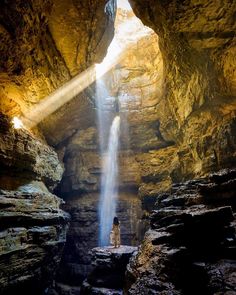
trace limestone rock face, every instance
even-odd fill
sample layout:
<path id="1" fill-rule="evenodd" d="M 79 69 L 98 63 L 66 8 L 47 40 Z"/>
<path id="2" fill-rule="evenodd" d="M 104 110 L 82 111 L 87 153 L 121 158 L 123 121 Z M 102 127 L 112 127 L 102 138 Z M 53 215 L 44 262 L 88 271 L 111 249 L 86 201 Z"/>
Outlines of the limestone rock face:
<path id="1" fill-rule="evenodd" d="M 113 35 L 116 2 L 112 0 L 98 0 L 86 2 L 78 0 L 74 1 L 46 1 L 42 0 L 32 1 L 23 1 L 5 1 L 1 2 L 0 23 L 0 53 L 1 57 L 0 66 L 0 111 L 10 116 L 19 115 L 27 115 L 30 108 L 35 108 L 40 101 L 73 77 L 95 63 L 101 61 L 105 54 L 108 45 Z M 10 214 L 15 222 L 12 227 L 17 227 L 18 215 L 23 227 L 18 231 L 26 235 L 28 231 L 36 232 L 36 241 L 29 240 L 22 250 L 20 245 L 14 243 L 11 249 L 25 253 L 26 263 L 22 263 L 20 253 L 17 260 L 12 259 L 12 275 L 16 277 L 16 281 L 10 283 L 13 289 L 19 287 L 22 280 L 22 293 L 35 293 L 31 286 L 40 286 L 38 293 L 51 284 L 60 258 L 65 239 L 65 220 L 69 218 L 52 203 L 60 200 L 50 194 L 44 184 L 50 189 L 54 188 L 61 178 L 63 170 L 54 151 L 29 133 L 22 130 L 14 130 L 9 122 L 5 123 L 1 116 L 0 162 L 1 160 L 0 183 L 2 188 L 17 191 L 30 189 L 30 193 L 25 197 L 18 195 L 15 202 L 21 204 L 22 209 L 18 207 L 17 211 Z M 50 144 L 56 145 L 66 140 L 79 129 L 90 127 L 94 116 L 87 93 L 83 93 L 40 125 L 47 139 Z M 25 207 L 29 209 L 28 202 L 37 213 L 22 213 Z M 4 292 L 9 287 L 6 282 L 7 274 L 3 275 Z M 4 239 L 12 239 L 11 235 L 4 231 Z M 11 200 L 10 208 L 17 206 Z M 23 265 L 15 270 L 14 264 Z M 37 191 L 38 195 L 31 195 L 31 191 Z M 43 207 L 41 199 L 46 201 Z M 32 252 L 35 256 L 32 262 Z M 84 179 L 85 184 L 90 180 Z"/>
<path id="2" fill-rule="evenodd" d="M 0 21 L 1 19 L 0 34 L 1 41 L 0 50 L 1 54 L 0 69 L 0 108 L 2 112 L 11 115 L 27 115 L 29 108 L 34 108 L 37 103 L 49 94 L 76 75 L 94 63 L 101 61 L 105 54 L 108 45 L 113 35 L 114 28 L 113 24 L 114 20 L 116 5 L 114 0 L 95 0 L 85 4 L 83 0 L 69 1 L 54 0 L 46 1 L 42 0 L 30 1 L 2 1 L 1 6 Z M 79 110 L 84 111 L 82 104 L 88 111 L 88 99 L 77 98 L 77 116 L 79 116 Z M 50 119 L 58 126 L 64 126 L 64 123 L 60 121 L 61 116 L 56 115 Z M 67 112 L 67 117 L 70 117 L 73 104 L 69 104 L 62 112 Z M 44 124 L 45 134 L 47 129 L 47 122 Z M 71 126 L 72 133 L 75 127 Z M 68 130 L 66 136 L 70 135 Z"/>
<path id="3" fill-rule="evenodd" d="M 235 95 L 235 59 L 232 54 L 235 50 L 234 30 L 235 26 L 234 18 L 235 4 L 230 1 L 221 2 L 201 1 L 197 3 L 193 1 L 176 2 L 172 1 L 167 2 L 159 1 L 146 1 L 132 0 L 131 3 L 135 13 L 142 20 L 144 24 L 150 26 L 158 34 L 161 53 L 163 60 L 164 80 L 160 103 L 156 109 L 156 115 L 160 122 L 160 130 L 163 137 L 167 140 L 175 142 L 179 160 L 178 174 L 184 178 L 195 177 L 223 167 L 235 165 L 235 106 L 236 102 Z M 183 166 L 186 161 L 188 161 L 187 172 Z"/>
<path id="4" fill-rule="evenodd" d="M 136 15 L 157 33 L 151 32 L 136 41 L 135 45 L 131 46 L 117 66 L 103 79 L 110 96 L 119 98 L 121 123 L 121 140 L 124 147 L 129 147 L 134 153 L 139 169 L 138 173 L 141 177 L 140 188 L 140 196 L 152 196 L 155 192 L 167 190 L 172 183 L 206 175 L 221 168 L 235 166 L 235 112 L 236 106 L 235 89 L 231 86 L 235 78 L 224 76 L 223 64 L 219 68 L 219 62 L 221 58 L 235 69 L 234 57 L 227 53 L 235 50 L 233 35 L 230 33 L 234 8 L 229 2 L 218 8 L 222 12 L 219 17 L 217 10 L 210 4 L 202 3 L 195 7 L 193 3 L 187 3 L 179 4 L 172 2 L 168 4 L 131 1 Z M 215 23 L 217 18 L 221 18 L 220 25 Z M 132 12 L 125 19 L 130 20 Z M 198 24 L 190 19 L 198 19 Z M 105 106 L 104 115 L 108 116 Z M 119 17 L 117 23 L 122 22 Z M 122 39 L 118 31 L 118 38 Z M 155 17 L 151 18 L 152 12 Z"/>
<path id="5" fill-rule="evenodd" d="M 149 6 L 148 2 L 133 5 L 137 14 L 143 22 L 154 29 L 158 36 L 152 31 L 135 41 L 124 54 L 122 60 L 102 79 L 107 91 L 107 98 L 102 110 L 103 114 L 106 119 L 106 133 L 108 133 L 111 122 L 115 115 L 115 98 L 119 98 L 119 113 L 121 117 L 121 150 L 119 154 L 120 171 L 119 175 L 120 189 L 129 199 L 128 189 L 132 189 L 132 203 L 137 195 L 141 200 L 143 209 L 150 212 L 160 191 L 168 190 L 173 182 L 177 182 L 208 174 L 210 171 L 234 165 L 235 161 L 235 102 L 233 88 L 225 86 L 214 54 L 223 54 L 226 46 L 231 53 L 224 56 L 224 60 L 231 64 L 233 59 L 231 49 L 233 42 L 230 37 L 225 44 L 216 41 L 214 46 L 210 48 L 190 42 L 190 34 L 184 33 L 173 24 L 171 9 L 179 14 L 179 19 L 192 17 L 190 12 L 192 8 L 191 4 L 175 8 L 176 4 L 162 5 L 158 2 Z M 58 113 L 58 117 L 62 114 L 61 121 L 68 119 L 68 124 L 73 125 L 76 117 L 77 125 L 66 142 L 62 140 L 70 128 L 66 126 L 62 131 L 57 130 L 55 121 L 51 124 L 52 132 L 46 129 L 46 136 L 50 141 L 55 134 L 53 141 L 65 164 L 65 173 L 58 191 L 68 202 L 67 210 L 72 213 L 74 220 L 69 233 L 71 239 L 70 246 L 66 250 L 61 270 L 66 269 L 72 279 L 64 278 L 63 284 L 75 284 L 81 276 L 81 272 L 88 271 L 88 261 L 84 257 L 88 248 L 96 245 L 95 233 L 91 236 L 89 220 L 98 229 L 95 208 L 98 204 L 98 193 L 100 186 L 102 157 L 99 156 L 98 132 L 95 123 L 96 116 L 94 111 L 94 120 L 84 120 L 85 116 L 77 118 L 76 102 L 70 117 L 63 113 Z M 155 9 L 154 15 L 160 15 L 162 22 L 146 20 L 146 6 L 149 14 Z M 99 93 L 99 83 L 87 91 L 91 99 L 91 106 L 94 101 L 95 92 Z M 227 31 L 230 13 L 222 15 L 226 27 L 221 29 Z M 130 13 L 121 17 L 128 20 L 134 16 Z M 196 28 L 201 32 L 205 31 L 203 23 Z M 79 230 L 78 224 L 79 219 L 83 224 Z M 205 42 L 210 44 L 212 40 L 206 38 Z M 59 275 L 60 281 L 63 276 L 63 270 Z M 155 5 L 159 6 L 160 10 L 156 10 Z M 77 240 L 74 233 L 81 239 Z M 78 240 L 87 241 L 83 244 Z M 117 22 L 122 22 L 118 17 Z M 212 26 L 217 26 L 213 21 Z M 123 208 L 129 208 L 127 204 Z M 73 214 L 77 210 L 79 214 Z"/>
<path id="6" fill-rule="evenodd" d="M 122 125 L 119 178 L 120 200 L 118 211 L 121 222 L 124 242 L 137 244 L 141 236 L 142 228 L 140 220 L 142 215 L 141 204 L 143 209 L 150 213 L 160 192 L 169 189 L 173 183 L 206 175 L 215 170 L 235 165 L 236 138 L 235 99 L 235 42 L 234 1 L 153 1 L 130 0 L 136 14 L 150 29 L 148 34 L 134 41 L 118 64 L 106 75 L 106 85 L 110 92 L 108 102 L 109 111 L 105 110 L 108 129 L 115 114 L 112 102 L 118 97 Z M 50 93 L 96 62 L 101 62 L 114 31 L 115 1 L 50 0 L 22 1 L 5 0 L 1 3 L 0 22 L 0 110 L 10 116 L 24 114 Z M 65 171 L 61 182 L 55 191 L 68 202 L 64 207 L 72 216 L 72 221 L 68 234 L 68 240 L 57 276 L 60 283 L 61 292 L 79 292 L 78 285 L 89 270 L 90 261 L 87 256 L 88 250 L 97 245 L 97 233 L 98 227 L 97 212 L 101 173 L 101 162 L 107 154 L 99 155 L 98 132 L 96 124 L 95 84 L 46 119 L 39 126 L 48 143 L 56 148 L 60 160 L 64 163 Z M 46 248 L 65 234 L 65 218 L 55 203 L 59 200 L 49 193 L 43 183 L 51 190 L 59 180 L 63 170 L 54 151 L 43 143 L 22 130 L 14 130 L 6 120 L 0 118 L 0 183 L 11 192 L 5 193 L 3 208 L 17 209 L 16 213 L 5 211 L 5 217 L 15 215 L 12 226 L 23 238 L 21 246 L 18 237 L 12 248 L 21 249 L 25 234 L 36 226 L 40 239 L 28 240 L 27 249 L 35 246 L 37 254 L 44 253 L 34 261 L 36 265 L 49 258 Z M 166 270 L 169 277 L 169 263 L 177 264 L 188 252 L 185 248 L 188 241 L 176 250 L 171 231 L 160 232 L 153 214 L 153 230 L 147 236 L 139 258 L 131 264 L 130 273 L 132 284 L 130 294 L 142 294 L 146 279 L 152 292 L 168 291 L 173 294 L 178 294 L 183 286 L 179 277 L 180 286 L 174 281 L 157 280 L 153 276 L 146 277 L 144 262 L 150 257 L 151 272 Z M 188 232 L 190 225 L 197 230 L 198 219 L 213 222 L 219 216 L 232 218 L 232 212 L 217 199 L 228 184 L 232 191 L 231 183 L 211 183 L 203 181 L 201 188 L 204 198 L 194 193 L 196 182 L 188 183 L 192 189 L 179 188 L 185 197 L 163 196 L 159 205 L 167 206 L 168 212 L 162 209 L 163 218 L 188 218 L 184 230 Z M 210 264 L 201 257 L 203 264 L 197 260 L 199 252 L 191 249 L 195 261 L 187 261 L 187 271 L 190 262 L 191 274 L 202 272 L 211 278 L 210 289 L 219 291 L 214 285 L 217 275 L 216 266 L 225 272 L 223 280 L 228 280 L 230 271 L 235 267 L 233 263 L 224 263 L 225 256 L 220 254 L 222 259 Z M 227 235 L 226 226 L 231 230 L 229 220 L 217 225 L 223 235 Z M 21 204 L 30 210 L 29 203 L 39 212 L 22 213 Z M 134 14 L 121 12 L 121 17 L 117 22 L 132 18 Z M 55 254 L 56 245 L 52 252 L 56 262 L 52 268 L 53 274 L 59 261 L 59 254 Z M 15 237 L 11 231 L 6 234 L 4 229 L 4 242 Z M 211 198 L 215 198 L 221 209 L 212 209 Z M 226 192 L 224 201 L 231 206 L 231 198 Z M 218 244 L 225 239 L 216 235 L 213 240 Z M 11 193 L 17 189 L 25 190 L 26 185 L 28 193 Z M 33 275 L 32 282 L 36 276 L 35 264 L 31 262 Z M 41 234 L 46 237 L 41 251 Z M 23 226 L 17 230 L 18 217 Z M 43 204 L 44 198 L 50 205 L 50 209 Z M 165 241 L 171 244 L 171 250 L 167 249 Z M 24 274 L 26 264 L 18 273 Z M 168 204 L 175 206 L 174 214 Z M 199 210 L 200 217 L 195 215 L 195 209 Z M 235 251 L 224 247 L 225 252 Z M 74 285 L 73 290 L 68 288 L 68 284 Z M 161 249 L 164 256 L 157 256 Z M 182 225 L 176 224 L 180 232 Z M 44 273 L 51 272 L 49 267 Z M 142 282 L 142 270 L 145 274 Z"/>
<path id="7" fill-rule="evenodd" d="M 101 109 L 104 117 L 108 117 L 108 126 L 114 115 L 114 102 L 112 107 L 112 101 L 118 99 L 119 109 L 119 114 L 121 118 L 121 141 L 124 148 L 129 148 L 136 151 L 145 150 L 156 149 L 168 146 L 170 143 L 165 140 L 160 132 L 160 122 L 159 122 L 156 109 L 158 108 L 162 98 L 161 94 L 162 92 L 164 75 L 163 70 L 163 63 L 161 54 L 158 43 L 158 36 L 149 28 L 144 26 L 140 20 L 136 18 L 133 12 L 128 12 L 118 8 L 115 26 L 115 37 L 111 44 L 115 42 L 123 47 L 122 57 L 117 65 L 102 78 L 101 81 L 97 81 L 96 90 L 96 94 L 104 97 Z M 106 91 L 102 91 L 105 87 Z"/>
<path id="8" fill-rule="evenodd" d="M 72 76 L 85 69 L 92 63 L 98 62 L 103 58 L 110 40 L 113 35 L 113 22 L 115 17 L 116 7 L 115 1 L 99 0 L 94 0 L 86 5 L 81 0 L 64 2 L 60 0 L 55 0 L 52 5 L 51 12 L 48 23 L 51 33 L 54 38 L 56 46 L 63 58 Z M 61 26 L 57 26 L 59 22 Z"/>
<path id="9" fill-rule="evenodd" d="M 146 32 L 137 40 L 133 41 L 117 66 L 102 79 L 101 85 L 108 90 L 106 100 L 102 109 L 103 116 L 106 120 L 106 137 L 109 132 L 109 127 L 114 116 L 114 98 L 118 96 L 121 119 L 121 148 L 119 152 L 119 176 L 120 202 L 122 210 L 118 211 L 119 217 L 124 220 L 126 225 L 123 232 L 124 241 L 133 244 L 142 236 L 143 230 L 142 226 L 140 202 L 137 191 L 139 187 L 141 197 L 148 197 L 154 185 L 158 178 L 163 179 L 160 188 L 165 189 L 169 188 L 171 181 L 164 157 L 173 158 L 173 170 L 177 167 L 178 159 L 175 149 L 170 149 L 162 155 L 159 162 L 156 150 L 173 144 L 172 142 L 165 140 L 160 132 L 160 123 L 156 114 L 156 109 L 160 104 L 163 75 L 162 59 L 158 45 L 158 36 L 148 28 L 144 28 L 139 20 L 134 20 L 137 31 Z M 57 149 L 65 165 L 65 171 L 58 193 L 66 199 L 68 205 L 66 209 L 74 216 L 74 222 L 69 232 L 76 233 L 78 240 L 71 236 L 71 245 L 76 245 L 66 250 L 65 259 L 62 269 L 66 269 L 71 274 L 68 278 L 72 285 L 78 283 L 78 279 L 87 267 L 88 262 L 85 258 L 88 248 L 96 246 L 96 237 L 91 238 L 90 229 L 83 225 L 81 229 L 82 235 L 77 229 L 78 225 L 76 219 L 80 220 L 78 215 L 73 215 L 76 206 L 81 207 L 82 211 L 88 210 L 87 216 L 84 211 L 84 225 L 87 217 L 97 230 L 98 227 L 95 210 L 90 214 L 91 209 L 88 204 L 98 207 L 97 193 L 100 189 L 102 169 L 101 165 L 106 155 L 99 156 L 99 136 L 97 128 L 84 125 L 85 129 L 76 131 L 68 141 L 64 143 Z M 129 203 L 137 210 L 138 214 L 133 214 Z M 116 22 L 119 22 L 123 12 L 119 11 Z M 126 213 L 131 214 L 132 218 L 125 221 Z M 121 41 L 126 42 L 121 35 L 117 34 Z M 131 12 L 128 21 L 134 16 Z M 86 207 L 84 207 L 86 202 L 84 198 L 88 198 Z M 88 197 L 93 195 L 94 201 Z M 133 233 L 134 239 L 129 238 Z M 125 195 L 126 202 L 122 201 Z M 100 88 L 99 81 L 96 86 Z M 62 273 L 59 280 L 64 277 Z M 99 88 L 94 91 L 99 93 Z M 149 158 L 149 150 L 152 151 Z M 74 277 L 73 282 L 69 278 Z M 75 200 L 71 201 L 72 195 Z M 160 171 L 164 168 L 166 172 Z M 160 162 L 163 163 L 160 169 Z M 80 243 L 81 239 L 85 243 Z M 99 233 L 95 232 L 95 236 Z"/>
<path id="10" fill-rule="evenodd" d="M 62 200 L 53 195 L 48 192 L 36 191 L 34 184 L 34 189 L 27 187 L 21 191 L 0 191 L 0 203 L 1 213 L 0 218 L 1 222 L 0 251 L 0 283 L 1 289 L 0 294 L 14 294 L 19 291 L 25 294 L 41 294 L 46 288 L 50 286 L 54 277 L 60 261 L 64 244 L 66 240 L 66 231 L 69 219 L 69 215 L 61 210 L 59 207 Z"/>
<path id="11" fill-rule="evenodd" d="M 159 195 L 150 219 L 151 228 L 146 234 L 143 242 L 137 254 L 131 261 L 128 267 L 127 276 L 128 286 L 125 294 L 145 294 L 149 293 L 172 294 L 212 294 L 221 293 L 230 294 L 235 292 L 235 274 L 236 270 L 235 257 L 236 242 L 235 231 L 235 201 L 232 192 L 235 186 L 235 170 L 225 170 L 206 179 L 195 180 L 173 185 L 170 192 Z"/>
<path id="12" fill-rule="evenodd" d="M 1 166 L 0 170 L 1 186 L 2 188 L 13 189 L 21 184 L 27 183 L 28 180 L 39 180 L 45 182 L 45 184 L 52 188 L 59 182 L 62 176 L 63 169 L 54 150 L 38 139 L 29 132 L 23 129 L 15 129 L 9 120 L 8 117 L 1 114 L 0 119 L 0 156 Z"/>
<path id="13" fill-rule="evenodd" d="M 61 182 L 57 189 L 57 193 L 64 199 L 66 203 L 62 208 L 71 214 L 71 222 L 67 237 L 68 243 L 66 244 L 57 278 L 57 289 L 61 286 L 61 293 L 65 292 L 69 285 L 79 287 L 91 269 L 91 258 L 88 252 L 93 248 L 98 246 L 99 228 L 99 211 L 102 170 L 102 162 L 107 156 L 106 151 L 100 155 L 97 129 L 92 127 L 79 131 L 67 141 L 66 146 L 61 146 L 58 150 L 60 156 L 64 163 L 65 171 Z M 124 245 L 137 245 L 141 240 L 144 234 L 145 226 L 142 221 L 142 212 L 140 199 L 138 197 L 138 187 L 140 182 L 139 165 L 135 158 L 135 154 L 130 150 L 120 150 L 119 155 L 119 194 L 117 208 L 117 212 L 121 225 L 121 240 Z"/>
<path id="14" fill-rule="evenodd" d="M 62 155 L 63 153 L 63 160 L 65 168 L 65 172 L 59 188 L 60 194 L 67 195 L 73 192 L 81 193 L 86 192 L 96 192 L 100 189 L 102 170 L 102 162 L 107 156 L 107 152 L 100 153 L 99 148 L 99 135 L 94 127 L 91 127 L 84 130 L 78 131 L 67 143 L 66 147 L 62 147 L 58 152 Z M 136 154 L 131 150 L 121 150 L 119 153 L 119 185 L 120 189 L 132 188 L 137 190 L 141 177 L 139 171 L 140 170 L 139 165 L 136 159 Z"/>
<path id="15" fill-rule="evenodd" d="M 59 208 L 63 201 L 48 191 L 48 188 L 53 189 L 62 176 L 63 169 L 54 150 L 48 146 L 41 140 L 32 135 L 29 131 L 22 129 L 15 129 L 7 116 L 1 114 L 0 121 L 0 160 L 1 164 L 0 173 L 0 206 L 1 210 L 0 217 L 0 293 L 4 295 L 14 294 L 17 292 L 30 295 L 34 293 L 41 295 L 45 289 L 51 285 L 60 261 L 63 249 L 66 239 L 66 232 L 70 216 Z"/>
<path id="16" fill-rule="evenodd" d="M 48 17 L 52 9 L 53 1 L 3 1 L 1 4 L 1 38 L 6 42 L 1 42 L 1 76 L 1 110 L 8 115 L 26 113 L 29 106 L 33 105 L 46 96 L 62 83 L 70 78 L 70 73 L 59 51 L 58 51 L 48 25 Z"/>

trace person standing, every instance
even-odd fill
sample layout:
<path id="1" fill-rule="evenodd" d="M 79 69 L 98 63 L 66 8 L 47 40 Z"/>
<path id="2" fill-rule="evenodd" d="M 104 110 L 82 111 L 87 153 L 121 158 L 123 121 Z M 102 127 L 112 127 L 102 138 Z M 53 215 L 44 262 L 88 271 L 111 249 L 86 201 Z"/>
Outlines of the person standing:
<path id="1" fill-rule="evenodd" d="M 120 247 L 120 223 L 117 217 L 114 217 L 113 221 L 112 230 L 110 236 L 110 243 L 116 248 Z"/>

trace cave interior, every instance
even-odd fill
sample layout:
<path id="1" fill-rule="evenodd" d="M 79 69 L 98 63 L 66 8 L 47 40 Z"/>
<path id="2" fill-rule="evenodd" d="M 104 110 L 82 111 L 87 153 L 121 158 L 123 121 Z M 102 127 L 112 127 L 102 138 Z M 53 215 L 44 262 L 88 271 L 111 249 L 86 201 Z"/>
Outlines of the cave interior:
<path id="1" fill-rule="evenodd" d="M 174 295 L 236 295 L 236 37 L 236 2 L 231 0 L 145 0 L 2 0 L 0 6 L 0 295 L 129 295 L 169 294 Z M 118 216 L 121 240 L 118 249 L 110 244 L 110 233 L 114 216 Z"/>

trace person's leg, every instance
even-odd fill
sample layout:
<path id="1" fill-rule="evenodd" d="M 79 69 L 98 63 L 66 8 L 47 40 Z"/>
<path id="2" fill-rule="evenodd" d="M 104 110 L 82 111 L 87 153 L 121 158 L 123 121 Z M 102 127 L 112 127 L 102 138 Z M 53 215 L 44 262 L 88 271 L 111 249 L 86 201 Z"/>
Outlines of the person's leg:
<path id="1" fill-rule="evenodd" d="M 114 235 L 114 243 L 116 249 L 118 245 L 117 235 Z"/>
<path id="2" fill-rule="evenodd" d="M 117 247 L 120 247 L 120 235 L 118 235 L 117 238 Z"/>

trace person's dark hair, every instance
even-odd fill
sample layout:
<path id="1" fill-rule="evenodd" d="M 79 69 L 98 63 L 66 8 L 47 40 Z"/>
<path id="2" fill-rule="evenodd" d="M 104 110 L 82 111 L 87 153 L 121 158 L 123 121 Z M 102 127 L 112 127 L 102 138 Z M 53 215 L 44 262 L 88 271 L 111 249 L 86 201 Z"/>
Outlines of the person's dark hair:
<path id="1" fill-rule="evenodd" d="M 118 217 L 114 217 L 113 222 L 114 225 L 119 225 L 119 222 Z"/>

